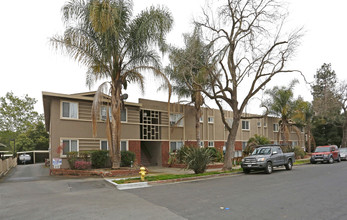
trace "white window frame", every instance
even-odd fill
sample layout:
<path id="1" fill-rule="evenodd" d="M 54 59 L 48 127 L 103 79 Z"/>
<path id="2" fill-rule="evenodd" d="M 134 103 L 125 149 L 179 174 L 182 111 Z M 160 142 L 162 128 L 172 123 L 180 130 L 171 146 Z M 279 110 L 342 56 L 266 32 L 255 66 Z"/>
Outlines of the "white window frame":
<path id="1" fill-rule="evenodd" d="M 125 106 L 124 110 L 125 114 L 125 121 L 124 119 L 123 121 L 121 116 L 121 122 L 127 122 L 128 116 L 128 110 Z M 121 109 L 121 115 L 123 110 L 124 109 Z"/>
<path id="2" fill-rule="evenodd" d="M 106 142 L 107 146 L 107 149 L 105 150 L 109 150 L 109 146 L 108 141 L 109 140 L 103 139 L 101 140 L 100 141 L 100 150 L 102 150 L 102 142 Z"/>
<path id="3" fill-rule="evenodd" d="M 212 116 L 208 116 L 208 122 L 209 124 L 213 124 L 214 122 L 214 117 Z"/>
<path id="4" fill-rule="evenodd" d="M 257 123 L 257 127 L 260 128 L 261 128 L 261 121 L 258 121 Z"/>
<path id="5" fill-rule="evenodd" d="M 273 126 L 273 132 L 279 132 L 279 124 L 278 123 L 274 123 Z M 275 129 L 276 128 L 278 129 Z"/>
<path id="6" fill-rule="evenodd" d="M 267 127 L 267 123 L 268 122 L 264 121 L 263 126 L 266 127 Z"/>
<path id="7" fill-rule="evenodd" d="M 77 102 L 68 101 L 62 100 L 60 103 L 60 107 L 61 115 L 60 113 L 61 118 L 66 119 L 79 119 L 79 103 Z M 69 106 L 72 102 L 72 104 L 76 104 L 77 108 L 76 117 L 71 117 L 71 109 L 70 107 L 69 116 L 67 117 L 63 116 L 63 103 L 69 103 Z"/>
<path id="8" fill-rule="evenodd" d="M 241 122 L 241 126 L 242 130 L 249 131 L 250 129 L 250 121 L 248 120 L 242 120 Z M 242 122 L 247 122 L 248 126 L 247 127 L 249 128 L 243 128 L 244 123 Z"/>
<path id="9" fill-rule="evenodd" d="M 200 141 L 199 145 L 201 148 L 204 147 L 204 141 Z"/>
<path id="10" fill-rule="evenodd" d="M 184 145 L 183 141 L 170 141 L 169 151 L 172 152 L 174 151 L 171 149 L 171 143 L 176 143 L 176 151 L 183 147 Z M 178 149 L 177 146 L 178 143 L 182 143 L 180 147 Z"/>
<path id="11" fill-rule="evenodd" d="M 183 116 L 184 117 L 182 113 L 170 113 L 170 119 L 169 117 L 170 125 L 171 126 L 177 125 L 175 126 L 179 127 L 183 127 L 184 125 L 184 120 Z"/>
<path id="12" fill-rule="evenodd" d="M 123 144 L 125 141 L 126 145 L 126 151 L 129 151 L 129 145 L 127 140 L 121 140 L 120 143 L 120 151 L 122 151 L 121 146 L 123 141 Z"/>
<path id="13" fill-rule="evenodd" d="M 201 116 L 199 120 L 200 123 L 203 123 L 203 116 Z"/>
<path id="14" fill-rule="evenodd" d="M 214 147 L 214 141 L 208 141 L 208 147 Z"/>
<path id="15" fill-rule="evenodd" d="M 246 141 L 242 141 L 242 151 L 246 149 L 247 145 L 248 142 Z"/>
<path id="16" fill-rule="evenodd" d="M 299 142 L 297 141 L 292 141 L 292 147 L 299 146 Z"/>
<path id="17" fill-rule="evenodd" d="M 102 121 L 106 121 L 107 113 L 107 111 L 104 119 L 103 118 L 103 114 L 102 116 L 103 109 L 108 107 L 109 111 L 110 122 L 111 120 L 112 122 L 112 113 L 111 108 L 112 107 L 108 106 L 103 105 L 102 107 L 101 105 L 100 112 L 100 120 Z M 125 110 L 121 109 L 121 113 L 124 112 L 125 112 L 125 120 L 122 120 L 122 116 L 121 118 L 121 122 L 127 122 L 127 114 L 128 116 L 127 108 L 123 109 Z"/>
<path id="18" fill-rule="evenodd" d="M 75 151 L 71 151 L 71 141 L 76 141 L 77 143 L 77 151 L 79 154 L 79 140 L 75 138 L 61 138 L 60 141 L 62 148 L 61 152 L 60 153 L 60 157 L 67 157 L 67 154 L 64 154 L 64 146 L 63 142 L 65 141 L 69 141 L 69 152 L 77 152 Z"/>

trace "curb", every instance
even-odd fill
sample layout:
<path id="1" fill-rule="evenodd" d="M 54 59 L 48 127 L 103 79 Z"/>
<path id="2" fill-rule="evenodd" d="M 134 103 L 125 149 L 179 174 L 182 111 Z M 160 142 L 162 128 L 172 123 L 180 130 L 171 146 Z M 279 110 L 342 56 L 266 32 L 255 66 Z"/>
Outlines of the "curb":
<path id="1" fill-rule="evenodd" d="M 117 180 L 121 180 L 119 179 L 103 179 L 106 181 L 115 186 L 116 186 L 117 189 L 120 190 L 134 189 L 141 188 L 150 187 L 148 183 L 149 182 L 142 182 L 130 183 L 122 184 L 118 184 L 112 181 Z"/>
<path id="2" fill-rule="evenodd" d="M 211 175 L 194 177 L 190 177 L 175 179 L 164 180 L 145 182 L 128 183 L 122 184 L 118 184 L 114 182 L 112 181 L 114 180 L 118 180 L 125 179 L 127 178 L 115 179 L 103 179 L 106 181 L 115 186 L 119 190 L 123 190 L 141 188 L 150 187 L 153 185 L 157 185 L 173 183 L 196 181 L 212 178 L 235 175 L 244 173 L 241 171 L 237 171 L 239 172 L 227 173 L 215 174 Z"/>

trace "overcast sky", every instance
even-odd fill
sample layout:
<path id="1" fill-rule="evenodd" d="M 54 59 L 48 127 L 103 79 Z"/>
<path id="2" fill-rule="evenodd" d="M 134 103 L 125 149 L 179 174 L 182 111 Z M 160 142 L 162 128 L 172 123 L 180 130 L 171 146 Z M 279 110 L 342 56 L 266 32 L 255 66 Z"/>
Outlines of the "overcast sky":
<path id="1" fill-rule="evenodd" d="M 2 1 L 0 17 L 1 24 L 0 45 L 0 96 L 4 96 L 6 92 L 13 91 L 15 95 L 20 96 L 27 94 L 39 101 L 35 107 L 38 112 L 43 113 L 42 100 L 42 91 L 68 94 L 89 91 L 85 84 L 85 67 L 78 64 L 71 59 L 52 49 L 49 45 L 49 38 L 56 34 L 62 34 L 64 30 L 61 18 L 61 8 L 67 0 L 18 0 L 16 1 Z M 313 76 L 323 63 L 331 63 L 339 80 L 347 80 L 347 76 L 345 67 L 347 46 L 346 15 L 347 1 L 337 0 L 289 0 L 289 25 L 295 27 L 303 26 L 305 30 L 305 35 L 295 57 L 289 64 L 292 68 L 301 70 L 309 82 L 313 80 Z M 192 28 L 191 22 L 194 17 L 198 17 L 205 4 L 205 0 L 134 0 L 134 14 L 147 7 L 160 4 L 169 7 L 174 18 L 174 27 L 167 40 L 172 44 L 182 46 L 182 33 L 190 32 Z M 167 96 L 162 92 L 157 93 L 156 89 L 161 84 L 152 77 L 148 77 L 144 96 L 136 86 L 132 86 L 126 91 L 129 95 L 128 101 L 137 102 L 139 98 L 145 98 L 166 101 Z M 296 96 L 300 94 L 306 100 L 311 101 L 310 88 L 298 74 L 292 74 L 288 76 L 281 75 L 274 78 L 267 88 L 271 88 L 274 85 L 287 85 L 291 79 L 298 78 L 300 82 L 295 91 Z M 258 104 L 254 99 L 246 111 L 255 113 L 259 113 Z"/>

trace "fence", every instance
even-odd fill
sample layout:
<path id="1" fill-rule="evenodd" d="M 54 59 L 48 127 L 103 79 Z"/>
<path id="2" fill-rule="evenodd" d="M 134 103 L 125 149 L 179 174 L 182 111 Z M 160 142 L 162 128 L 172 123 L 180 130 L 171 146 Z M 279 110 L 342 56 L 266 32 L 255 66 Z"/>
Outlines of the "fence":
<path id="1" fill-rule="evenodd" d="M 13 158 L 11 157 L 9 158 L 8 158 L 4 160 L 0 159 L 0 177 L 6 174 L 11 168 L 16 166 L 17 164 L 17 158 Z"/>

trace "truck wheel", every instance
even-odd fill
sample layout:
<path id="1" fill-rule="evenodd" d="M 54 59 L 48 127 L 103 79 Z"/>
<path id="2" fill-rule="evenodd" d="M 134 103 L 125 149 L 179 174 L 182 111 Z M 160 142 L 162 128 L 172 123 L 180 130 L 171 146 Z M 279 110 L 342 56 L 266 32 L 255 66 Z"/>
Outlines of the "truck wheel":
<path id="1" fill-rule="evenodd" d="M 334 163 L 334 160 L 332 156 L 330 157 L 328 162 L 331 164 Z"/>
<path id="2" fill-rule="evenodd" d="M 292 165 L 293 167 L 292 161 L 293 160 L 289 159 L 287 164 L 285 166 L 286 170 L 292 170 Z"/>
<path id="3" fill-rule="evenodd" d="M 341 162 L 341 159 L 339 155 L 337 161 L 337 162 Z"/>
<path id="4" fill-rule="evenodd" d="M 270 174 L 271 174 L 273 170 L 272 163 L 271 162 L 267 162 L 267 164 L 265 168 L 265 173 Z"/>
<path id="5" fill-rule="evenodd" d="M 243 169 L 243 171 L 245 174 L 249 174 L 250 172 L 250 170 L 248 169 Z"/>

